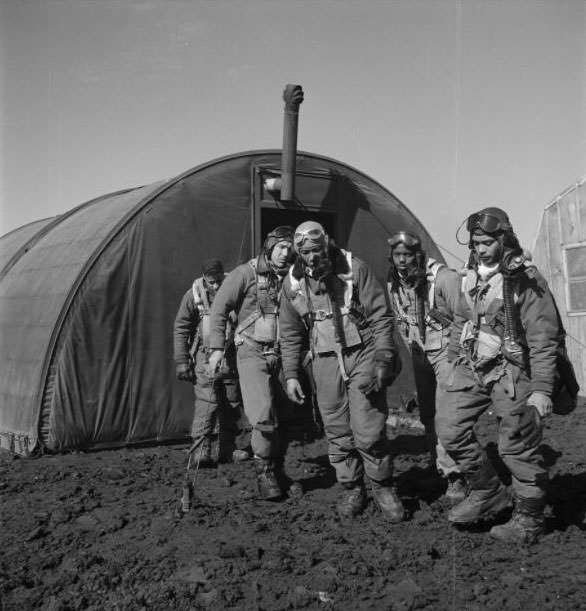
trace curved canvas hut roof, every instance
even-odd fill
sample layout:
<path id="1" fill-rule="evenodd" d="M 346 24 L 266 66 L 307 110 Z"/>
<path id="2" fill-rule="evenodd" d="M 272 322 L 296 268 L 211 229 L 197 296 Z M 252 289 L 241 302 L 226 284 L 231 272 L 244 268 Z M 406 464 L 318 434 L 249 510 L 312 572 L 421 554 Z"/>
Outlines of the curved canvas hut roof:
<path id="1" fill-rule="evenodd" d="M 0 359 L 0 438 L 3 446 L 25 454 L 38 447 L 54 451 L 70 448 L 93 448 L 184 439 L 188 436 L 192 413 L 192 392 L 188 385 L 174 381 L 172 325 L 180 299 L 199 272 L 200 261 L 213 255 L 222 259 L 227 270 L 255 254 L 266 231 L 279 224 L 300 222 L 308 218 L 319 218 L 339 243 L 370 263 L 381 280 L 386 272 L 386 237 L 396 229 L 410 229 L 420 234 L 431 255 L 443 259 L 423 226 L 393 194 L 364 174 L 335 160 L 308 153 L 297 154 L 296 204 L 283 205 L 266 190 L 264 180 L 279 175 L 281 151 L 252 151 L 221 158 L 194 168 L 173 179 L 100 197 L 57 217 L 28 225 L 0 238 L 0 330 L 2 337 Z M 395 392 L 408 389 L 409 381 Z"/>

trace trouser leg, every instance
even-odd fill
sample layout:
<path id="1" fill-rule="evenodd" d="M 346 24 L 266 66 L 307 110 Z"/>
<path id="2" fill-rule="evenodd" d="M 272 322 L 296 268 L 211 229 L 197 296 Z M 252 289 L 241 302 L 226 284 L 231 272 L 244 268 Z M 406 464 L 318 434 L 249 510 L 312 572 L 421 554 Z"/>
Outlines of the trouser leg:
<path id="1" fill-rule="evenodd" d="M 252 450 L 255 456 L 265 459 L 270 459 L 273 453 L 275 426 L 275 401 L 272 374 L 269 363 L 261 351 L 247 345 L 243 344 L 238 350 L 237 357 L 240 385 L 245 414 L 252 428 L 251 439 Z"/>
<path id="2" fill-rule="evenodd" d="M 443 403 L 446 399 L 445 390 L 446 381 L 452 366 L 447 360 L 447 351 L 445 347 L 435 351 L 426 352 L 426 358 L 429 368 L 425 370 L 433 375 L 433 383 L 428 384 L 428 392 L 424 394 L 426 405 L 423 411 L 425 418 L 424 424 L 429 444 L 435 446 L 432 455 L 437 471 L 446 478 L 459 473 L 459 468 L 443 446 L 437 434 L 438 421 L 444 410 Z"/>
<path id="3" fill-rule="evenodd" d="M 350 409 L 350 424 L 354 437 L 356 448 L 360 455 L 366 475 L 371 484 L 373 499 L 384 517 L 394 523 L 403 521 L 405 513 L 402 503 L 392 485 L 392 459 L 388 440 L 386 434 L 386 422 L 388 415 L 385 390 L 366 396 L 359 388 L 372 377 L 374 368 L 373 349 L 369 346 L 364 350 L 349 356 L 347 366 L 349 377 L 347 387 Z"/>
<path id="4" fill-rule="evenodd" d="M 458 365 L 453 370 L 452 377 L 442 390 L 445 394 L 438 420 L 438 434 L 442 443 L 451 457 L 455 460 L 462 472 L 466 476 L 469 486 L 469 493 L 464 500 L 451 509 L 448 519 L 455 524 L 469 524 L 477 521 L 491 518 L 510 506 L 510 498 L 475 435 L 474 426 L 480 416 L 492 403 L 492 391 L 490 387 L 481 386 L 477 383 L 471 370 L 466 365 Z"/>
<path id="5" fill-rule="evenodd" d="M 512 415 L 512 411 L 525 410 L 532 411 L 536 408 L 527 405 L 526 399 L 530 393 L 530 380 L 523 374 L 519 372 L 519 378 L 514 385 L 514 395 L 511 396 L 510 390 L 504 382 L 497 382 L 493 389 L 493 402 L 496 415 L 499 420 L 498 441 L 498 448 L 500 456 L 512 475 L 512 488 L 516 497 L 523 499 L 541 499 L 545 497 L 548 478 L 548 470 L 539 451 L 539 447 L 542 440 L 542 427 L 540 419 L 536 419 L 537 424 L 536 435 L 521 435 L 519 428 L 519 424 L 522 414 Z"/>
<path id="6" fill-rule="evenodd" d="M 474 426 L 482 414 L 491 404 L 490 391 L 478 385 L 469 369 L 462 365 L 457 365 L 453 372 L 453 379 L 445 388 L 440 385 L 439 392 L 442 408 L 436 415 L 436 429 L 440 442 L 448 454 L 456 463 L 464 474 L 477 469 L 487 460 L 485 453 L 476 436 Z"/>
<path id="7" fill-rule="evenodd" d="M 372 356 L 366 351 L 355 356 L 353 366 L 348 363 L 349 380 L 347 384 L 350 418 L 350 426 L 354 439 L 355 446 L 361 458 L 366 475 L 370 481 L 376 484 L 388 485 L 392 476 L 392 461 L 389 444 L 386 434 L 386 421 L 388 414 L 385 391 L 377 392 L 366 397 L 359 387 L 372 377 L 373 367 Z"/>
<path id="8" fill-rule="evenodd" d="M 349 402 L 345 383 L 340 372 L 337 357 L 333 355 L 321 356 L 317 355 L 313 362 L 313 373 L 316 383 L 316 393 L 318 405 L 324 426 L 324 430 L 328 443 L 328 455 L 330 463 L 335 470 L 337 481 L 344 485 L 350 485 L 362 481 L 364 472 L 363 466 L 355 447 L 350 422 Z"/>
<path id="9" fill-rule="evenodd" d="M 219 460 L 222 462 L 231 460 L 233 452 L 236 448 L 236 437 L 239 431 L 239 422 L 242 410 L 238 387 L 236 379 L 221 380 L 216 382 L 215 387 L 218 399 L 218 415 L 219 437 L 218 441 L 219 449 Z"/>
<path id="10" fill-rule="evenodd" d="M 328 440 L 330 461 L 335 470 L 338 481 L 343 484 L 351 484 L 362 480 L 364 473 L 374 482 L 386 482 L 392 476 L 392 464 L 386 434 L 386 421 L 388 413 L 384 391 L 367 397 L 358 388 L 371 380 L 374 365 L 372 347 L 350 351 L 344 356 L 345 369 L 349 379 L 344 382 L 336 355 L 317 356 L 313 363 L 317 389 L 317 399 L 324 425 L 326 436 Z"/>
<path id="11" fill-rule="evenodd" d="M 207 359 L 204 350 L 200 349 L 195 356 L 195 366 L 196 382 L 194 386 L 195 406 L 191 432 L 191 437 L 195 443 L 203 439 L 201 452 L 198 454 L 207 461 L 217 459 L 218 415 L 218 397 L 213 384 L 213 380 L 207 376 Z"/>
<path id="12" fill-rule="evenodd" d="M 420 420 L 424 427 L 427 447 L 430 455 L 430 466 L 435 466 L 437 457 L 436 451 L 437 439 L 434 423 L 435 411 L 435 406 L 436 380 L 434 370 L 422 348 L 414 342 L 411 346 L 411 357 L 417 396 L 417 401 Z"/>

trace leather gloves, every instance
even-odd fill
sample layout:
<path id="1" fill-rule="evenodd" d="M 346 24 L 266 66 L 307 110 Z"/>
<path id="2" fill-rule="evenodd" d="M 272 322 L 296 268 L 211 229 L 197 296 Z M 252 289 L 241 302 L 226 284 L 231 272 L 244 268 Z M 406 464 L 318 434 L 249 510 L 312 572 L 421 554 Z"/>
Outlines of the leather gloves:
<path id="1" fill-rule="evenodd" d="M 176 366 L 176 376 L 178 380 L 185 381 L 195 384 L 196 378 L 192 363 L 177 363 Z"/>
<path id="2" fill-rule="evenodd" d="M 391 349 L 380 349 L 375 351 L 375 361 L 372 379 L 368 383 L 364 383 L 358 388 L 367 396 L 373 393 L 379 392 L 393 383 L 398 374 L 399 369 L 398 364 L 398 356 Z"/>

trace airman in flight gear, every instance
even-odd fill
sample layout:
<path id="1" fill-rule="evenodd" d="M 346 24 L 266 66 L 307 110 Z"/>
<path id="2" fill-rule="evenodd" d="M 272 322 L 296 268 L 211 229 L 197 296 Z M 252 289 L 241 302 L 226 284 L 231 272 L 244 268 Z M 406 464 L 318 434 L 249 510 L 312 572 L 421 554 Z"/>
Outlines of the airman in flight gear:
<path id="1" fill-rule="evenodd" d="M 454 505 L 465 497 L 465 484 L 457 466 L 437 440 L 434 418 L 443 408 L 436 398 L 438 385 L 445 384 L 450 366 L 446 358 L 453 314 L 459 299 L 461 279 L 457 272 L 432 258 L 428 258 L 417 235 L 401 230 L 388 239 L 390 264 L 387 283 L 391 306 L 394 310 L 400 334 L 405 342 L 411 356 L 421 422 L 424 426 L 433 465 L 447 481 L 446 496 Z"/>
<path id="2" fill-rule="evenodd" d="M 227 330 L 229 347 L 222 376 L 215 379 L 208 375 L 208 359 L 210 354 L 209 333 L 210 308 L 215 296 L 225 277 L 222 262 L 217 259 L 209 259 L 202 264 L 202 276 L 197 278 L 190 289 L 183 296 L 174 323 L 174 357 L 176 364 L 176 378 L 194 384 L 195 408 L 191 431 L 192 441 L 200 448 L 196 454 L 200 456 L 200 466 L 206 466 L 231 460 L 246 460 L 249 456 L 246 447 L 236 448 L 236 440 L 242 415 L 242 411 L 233 343 L 234 324 L 228 325 Z"/>
<path id="3" fill-rule="evenodd" d="M 225 332 L 230 312 L 234 311 L 238 318 L 238 326 L 235 333 L 235 343 L 237 347 L 237 365 L 245 413 L 252 427 L 251 442 L 260 497 L 266 500 L 277 500 L 283 497 L 284 474 L 283 467 L 288 441 L 286 413 L 290 404 L 280 380 L 281 368 L 278 327 L 279 297 L 283 280 L 291 264 L 293 252 L 293 227 L 281 226 L 271 231 L 266 237 L 259 256 L 235 268 L 227 277 L 217 294 L 212 307 L 210 321 L 210 344 L 212 352 L 209 361 L 210 370 L 215 371 L 221 361 L 225 344 Z"/>
<path id="4" fill-rule="evenodd" d="M 385 389 L 396 378 L 397 358 L 393 341 L 393 316 L 387 304 L 383 289 L 366 264 L 330 241 L 324 229 L 319 223 L 308 221 L 298 226 L 294 235 L 294 244 L 298 257 L 285 279 L 281 299 L 280 321 L 283 367 L 289 397 L 293 402 L 302 403 L 305 397 L 299 380 L 304 351 L 309 342 L 312 356 L 312 369 L 318 404 L 328 442 L 329 460 L 343 489 L 336 511 L 343 517 L 353 517 L 363 510 L 367 501 L 364 479 L 365 473 L 370 483 L 375 501 L 388 520 L 399 523 L 404 517 L 403 505 L 392 487 L 392 463 L 386 433 L 387 410 Z"/>
<path id="5" fill-rule="evenodd" d="M 543 421 L 552 411 L 552 395 L 556 373 L 556 353 L 563 330 L 552 295 L 545 280 L 534 266 L 529 266 L 505 211 L 489 206 L 469 216 L 467 222 L 471 255 L 463 282 L 450 341 L 449 356 L 452 366 L 442 400 L 443 410 L 436 422 L 438 435 L 446 450 L 457 463 L 468 480 L 469 492 L 465 499 L 451 509 L 448 519 L 455 524 L 468 524 L 492 518 L 511 504 L 510 497 L 475 436 L 474 426 L 481 414 L 489 408 L 497 415 L 499 455 L 511 473 L 515 508 L 512 517 L 506 524 L 493 526 L 490 535 L 506 542 L 531 543 L 543 533 L 545 494 L 548 472 L 538 451 L 542 439 Z"/>

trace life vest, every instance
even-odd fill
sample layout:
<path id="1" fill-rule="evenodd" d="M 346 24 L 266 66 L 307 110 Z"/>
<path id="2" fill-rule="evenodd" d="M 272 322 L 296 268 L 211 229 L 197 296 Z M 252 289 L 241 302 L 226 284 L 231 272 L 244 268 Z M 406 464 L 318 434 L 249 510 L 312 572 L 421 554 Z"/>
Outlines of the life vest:
<path id="1" fill-rule="evenodd" d="M 488 280 L 489 287 L 480 287 L 477 291 L 478 276 L 475 270 L 469 269 L 463 278 L 462 285 L 462 294 L 468 307 L 467 315 L 468 320 L 463 329 L 460 340 L 461 345 L 466 343 L 466 335 L 473 340 L 476 333 L 476 341 L 480 340 L 482 332 L 489 333 L 498 339 L 502 347 L 505 325 L 503 307 L 503 291 L 502 274 L 497 274 Z M 565 415 L 574 410 L 577 404 L 579 388 L 573 365 L 569 359 L 565 343 L 565 331 L 559 318 L 558 346 L 556 353 L 556 368 L 554 386 L 552 395 L 554 413 Z M 536 268 L 532 266 L 527 266 L 523 272 L 532 278 L 536 275 Z M 523 350 L 528 351 L 522 328 L 519 320 L 517 327 L 522 336 L 521 339 Z M 515 305 L 519 300 L 519 290 L 515 287 L 513 295 Z M 484 290 L 485 293 L 479 305 L 478 293 Z"/>
<path id="2" fill-rule="evenodd" d="M 425 341 L 422 343 L 416 312 L 412 314 L 408 313 L 408 307 L 402 300 L 400 294 L 400 287 L 395 287 L 391 281 L 387 283 L 388 291 L 396 312 L 399 323 L 403 323 L 403 335 L 409 342 L 414 341 L 421 345 L 425 351 L 440 350 L 447 342 L 451 318 L 435 307 L 436 300 L 435 289 L 438 271 L 446 265 L 429 257 L 427 265 L 427 302 L 425 306 Z"/>
<path id="3" fill-rule="evenodd" d="M 355 303 L 352 267 L 352 256 L 350 252 L 342 250 L 348 265 L 349 273 L 335 275 L 338 281 L 333 283 L 333 294 L 329 291 L 317 295 L 311 292 L 305 277 L 297 278 L 293 275 L 293 266 L 289 271 L 289 278 L 291 294 L 289 298 L 293 306 L 309 328 L 312 351 L 316 354 L 322 354 L 341 351 L 339 349 L 354 347 L 363 344 L 362 334 L 366 331 L 367 325 L 366 319 L 361 315 L 359 304 Z"/>
<path id="4" fill-rule="evenodd" d="M 502 343 L 505 327 L 504 323 L 503 292 L 503 275 L 499 272 L 493 275 L 487 281 L 479 281 L 479 276 L 475 269 L 467 269 L 462 281 L 461 299 L 463 298 L 467 306 L 464 311 L 467 321 L 464 325 L 460 339 L 460 344 L 466 347 L 469 356 L 476 360 L 487 362 L 494 360 L 502 354 Z M 518 294 L 515 294 L 515 303 L 518 299 Z"/>
<path id="5" fill-rule="evenodd" d="M 202 346 L 206 349 L 209 349 L 210 315 L 212 302 L 209 298 L 209 295 L 203 277 L 199 277 L 193 283 L 192 288 L 192 292 L 194 303 L 198 310 L 199 314 L 199 324 L 197 334 L 196 343 Z M 234 332 L 234 325 L 231 318 L 230 316 L 226 330 L 226 339 L 232 337 Z M 228 275 L 224 273 L 224 278 Z"/>
<path id="6" fill-rule="evenodd" d="M 271 273 L 258 273 L 258 259 L 254 258 L 248 262 L 255 275 L 256 297 L 256 310 L 237 326 L 235 336 L 236 345 L 243 343 L 245 337 L 264 344 L 276 344 L 278 340 L 278 318 L 280 287 L 271 282 Z M 279 279 L 278 284 L 282 284 Z"/>
<path id="7" fill-rule="evenodd" d="M 205 348 L 209 348 L 210 313 L 211 305 L 203 277 L 199 277 L 194 282 L 192 286 L 192 292 L 194 303 L 198 310 L 200 320 L 198 329 L 199 339 L 201 343 Z"/>

